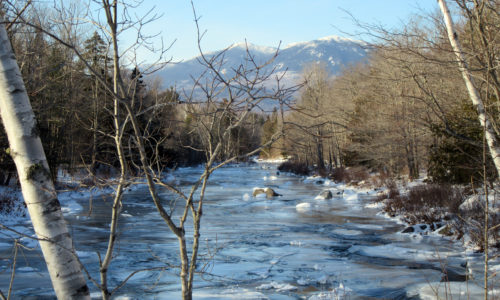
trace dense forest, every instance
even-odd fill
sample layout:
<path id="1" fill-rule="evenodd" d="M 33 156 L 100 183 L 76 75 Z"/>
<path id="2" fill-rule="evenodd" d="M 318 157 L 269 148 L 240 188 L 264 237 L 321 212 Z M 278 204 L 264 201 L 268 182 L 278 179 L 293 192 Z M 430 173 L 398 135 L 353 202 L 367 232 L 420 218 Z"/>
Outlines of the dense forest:
<path id="1" fill-rule="evenodd" d="M 215 170 L 229 163 L 246 161 L 255 156 L 265 159 L 288 158 L 280 169 L 308 175 L 313 173 L 338 181 L 346 181 L 356 185 L 372 176 L 380 179 L 379 185 L 389 188 L 389 212 L 407 211 L 426 194 L 429 202 L 418 204 L 421 212 L 426 206 L 444 208 L 446 217 L 457 216 L 461 199 L 454 184 L 461 184 L 460 193 L 475 193 L 477 187 L 494 190 L 498 177 L 494 148 L 500 134 L 498 127 L 500 95 L 499 54 L 500 4 L 495 1 L 455 0 L 452 10 L 457 21 L 454 36 L 460 38 L 465 66 L 457 64 L 456 50 L 450 42 L 450 31 L 439 13 L 414 17 L 397 31 L 360 23 L 360 28 L 372 41 L 365 43 L 370 57 L 357 65 L 346 66 L 340 75 L 333 77 L 321 63 L 313 62 L 304 67 L 301 81 L 290 87 L 282 87 L 279 77 L 263 68 L 272 61 L 261 64 L 253 60 L 249 50 L 246 62 L 229 75 L 221 71 L 224 64 L 224 52 L 209 57 L 201 51 L 199 61 L 208 70 L 199 78 L 193 78 L 193 91 L 176 90 L 173 83 L 159 82 L 153 74 L 162 64 L 140 64 L 131 51 L 121 57 L 118 45 L 118 25 L 128 28 L 142 26 L 144 19 L 117 21 L 117 2 L 102 1 L 105 15 L 97 29 L 88 24 L 79 24 L 77 16 L 90 7 L 52 7 L 31 1 L 1 2 L 5 27 L 37 122 L 34 132 L 41 137 L 52 180 L 57 183 L 59 170 L 69 173 L 87 171 L 80 184 L 87 186 L 117 184 L 110 230 L 110 245 L 100 268 L 103 281 L 99 287 L 105 299 L 111 295 L 105 280 L 112 256 L 123 189 L 135 178 L 145 178 L 154 203 L 167 226 L 178 239 L 181 251 L 181 280 L 184 299 L 191 299 L 193 277 L 195 273 L 203 198 L 208 179 Z M 204 164 L 204 173 L 189 192 L 179 190 L 165 182 L 163 175 L 175 167 Z M 2 127 L 0 134 L 0 185 L 13 185 L 18 180 L 7 136 Z M 160 186 L 179 196 L 187 203 L 178 223 L 174 220 L 174 212 L 167 212 L 158 196 Z M 475 234 L 477 245 L 488 244 L 481 232 L 490 225 L 496 242 L 498 218 L 493 213 L 488 225 L 488 209 L 471 216 L 479 225 Z M 429 188 L 403 196 L 396 193 L 395 179 L 409 181 L 426 177 Z M 410 224 L 438 222 L 443 216 L 417 212 L 407 220 Z M 482 105 L 471 102 L 470 89 L 464 81 L 465 73 L 472 77 Z M 185 223 L 189 215 L 193 220 L 192 244 L 186 244 Z M 457 236 L 463 235 L 463 224 L 449 229 Z M 276 78 L 275 89 L 266 88 L 271 78 Z"/>

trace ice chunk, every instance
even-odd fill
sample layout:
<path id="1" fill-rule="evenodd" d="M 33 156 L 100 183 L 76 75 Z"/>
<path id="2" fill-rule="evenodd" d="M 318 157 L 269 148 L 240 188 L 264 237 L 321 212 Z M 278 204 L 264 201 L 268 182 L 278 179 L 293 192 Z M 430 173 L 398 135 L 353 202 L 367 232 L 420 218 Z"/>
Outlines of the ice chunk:
<path id="1" fill-rule="evenodd" d="M 300 203 L 296 205 L 296 210 L 299 211 L 307 211 L 311 209 L 311 204 L 306 202 L 302 203 Z"/>
<path id="2" fill-rule="evenodd" d="M 297 287 L 287 283 L 280 283 L 273 281 L 271 283 L 263 284 L 262 285 L 257 287 L 256 289 L 259 290 L 268 290 L 273 289 L 277 291 L 278 292 L 292 291 L 297 290 Z"/>
<path id="3" fill-rule="evenodd" d="M 350 236 L 357 235 L 362 235 L 363 233 L 362 231 L 356 230 L 352 230 L 339 228 L 339 229 L 332 230 L 334 231 L 332 232 L 337 234 L 344 235 L 352 235 Z"/>
<path id="4" fill-rule="evenodd" d="M 81 205 L 74 200 L 70 199 L 65 199 L 67 200 L 61 201 L 61 211 L 64 213 L 69 213 L 73 214 L 81 211 L 83 208 Z"/>

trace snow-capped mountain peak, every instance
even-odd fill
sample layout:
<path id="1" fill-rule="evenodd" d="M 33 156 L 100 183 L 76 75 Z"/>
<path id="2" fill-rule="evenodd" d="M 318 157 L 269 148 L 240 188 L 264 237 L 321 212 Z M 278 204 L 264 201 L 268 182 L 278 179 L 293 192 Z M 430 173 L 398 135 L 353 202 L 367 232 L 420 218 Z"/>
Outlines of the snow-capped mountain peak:
<path id="1" fill-rule="evenodd" d="M 263 46 L 256 45 L 248 42 L 241 42 L 233 44 L 228 48 L 228 50 L 233 49 L 241 49 L 247 51 L 247 47 L 250 52 L 255 51 L 263 53 L 267 53 L 272 54 L 276 52 L 277 48 L 273 47 Z"/>
<path id="2" fill-rule="evenodd" d="M 354 44 L 365 45 L 365 43 L 361 41 L 353 39 L 342 37 L 336 35 L 332 35 L 330 36 L 323 37 L 315 40 L 302 42 L 297 42 L 291 43 L 285 46 L 283 49 L 287 49 L 297 47 L 305 47 L 312 48 L 316 47 L 320 44 L 328 43 L 335 44 L 335 43 L 340 44 Z"/>
<path id="3" fill-rule="evenodd" d="M 306 42 L 292 43 L 283 48 L 279 49 L 278 56 L 266 68 L 273 69 L 279 72 L 286 71 L 286 78 L 291 85 L 296 83 L 299 78 L 302 71 L 308 64 L 322 62 L 328 69 L 331 75 L 338 75 L 342 69 L 349 65 L 355 64 L 363 60 L 366 55 L 366 50 L 363 42 L 337 36 L 329 36 Z M 278 49 L 274 47 L 256 45 L 249 42 L 240 42 L 227 47 L 223 56 L 220 57 L 224 59 L 223 67 L 225 76 L 234 76 L 231 70 L 236 70 L 240 64 L 244 64 L 248 63 L 246 50 L 248 49 L 256 63 L 264 63 L 271 59 Z M 163 80 L 163 86 L 167 87 L 171 86 L 175 86 L 179 89 L 185 89 L 189 90 L 193 85 L 192 78 L 196 78 L 204 73 L 204 67 L 198 62 L 197 57 L 174 65 L 168 66 L 156 74 Z M 207 58 L 219 52 L 206 53 Z"/>
<path id="4" fill-rule="evenodd" d="M 348 42 L 355 43 L 364 44 L 364 42 L 357 40 L 349 38 L 337 36 L 338 35 L 330 35 L 332 36 L 328 36 L 321 38 L 317 39 L 320 41 L 337 42 Z"/>

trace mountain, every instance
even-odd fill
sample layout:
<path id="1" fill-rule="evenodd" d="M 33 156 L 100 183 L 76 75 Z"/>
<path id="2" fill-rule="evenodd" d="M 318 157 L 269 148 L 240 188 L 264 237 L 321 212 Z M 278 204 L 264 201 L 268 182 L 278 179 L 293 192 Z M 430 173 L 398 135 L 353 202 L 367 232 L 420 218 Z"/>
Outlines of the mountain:
<path id="1" fill-rule="evenodd" d="M 307 42 L 294 43 L 280 49 L 276 58 L 267 68 L 274 68 L 278 72 L 282 72 L 286 71 L 286 83 L 292 85 L 300 80 L 300 75 L 304 67 L 309 64 L 323 62 L 332 75 L 338 75 L 343 67 L 354 64 L 363 60 L 367 54 L 367 50 L 363 42 L 336 36 L 330 36 Z M 176 86 L 178 90 L 183 89 L 189 89 L 193 83 L 192 77 L 196 78 L 202 74 L 205 69 L 199 62 L 199 56 L 179 63 L 169 65 L 155 74 L 161 78 L 165 87 L 172 86 Z M 221 69 L 223 74 L 231 75 L 231 72 L 241 64 L 245 64 L 245 60 L 247 57 L 247 47 L 257 63 L 261 64 L 271 59 L 278 49 L 273 47 L 260 46 L 249 43 L 240 43 L 230 46 L 224 54 L 224 63 Z M 207 53 L 205 57 L 212 57 L 221 51 L 215 51 L 217 52 Z"/>

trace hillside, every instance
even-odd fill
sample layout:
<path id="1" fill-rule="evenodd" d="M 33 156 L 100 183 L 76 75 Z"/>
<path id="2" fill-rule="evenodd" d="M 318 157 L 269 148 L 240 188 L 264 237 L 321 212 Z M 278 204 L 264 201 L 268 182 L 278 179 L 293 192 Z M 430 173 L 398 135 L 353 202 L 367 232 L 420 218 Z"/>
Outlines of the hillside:
<path id="1" fill-rule="evenodd" d="M 344 66 L 355 64 L 366 57 L 367 51 L 363 42 L 353 40 L 336 36 L 330 36 L 306 42 L 293 43 L 279 49 L 273 47 L 261 46 L 248 43 L 237 43 L 228 48 L 224 55 L 224 65 L 221 67 L 222 73 L 230 75 L 231 70 L 235 69 L 241 64 L 245 64 L 245 60 L 247 56 L 247 47 L 257 63 L 263 63 L 270 59 L 278 50 L 278 56 L 267 68 L 276 68 L 277 73 L 286 71 L 286 76 L 287 84 L 294 84 L 300 77 L 301 71 L 307 64 L 314 63 L 324 63 L 327 67 L 332 75 L 338 75 Z M 171 64 L 156 74 L 160 77 L 165 87 L 176 86 L 178 90 L 191 88 L 193 82 L 192 77 L 197 78 L 204 71 L 204 67 L 199 63 L 199 56 L 176 64 Z M 222 50 L 205 54 L 208 58 L 224 50 Z"/>

